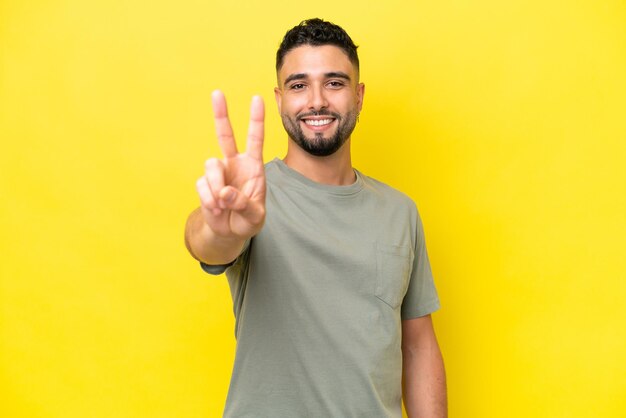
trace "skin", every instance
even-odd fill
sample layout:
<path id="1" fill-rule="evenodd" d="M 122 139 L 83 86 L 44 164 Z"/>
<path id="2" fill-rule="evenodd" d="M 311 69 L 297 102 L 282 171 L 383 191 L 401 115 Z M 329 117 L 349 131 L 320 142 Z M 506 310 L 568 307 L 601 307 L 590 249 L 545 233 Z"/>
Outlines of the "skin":
<path id="1" fill-rule="evenodd" d="M 362 108 L 365 87 L 358 79 L 358 71 L 339 47 L 325 46 L 300 46 L 288 52 L 277 75 L 278 86 L 274 90 L 278 109 L 288 134 L 288 149 L 284 161 L 289 167 L 316 182 L 331 185 L 346 185 L 354 183 L 356 177 L 352 167 L 350 151 L 352 124 Z M 262 230 L 265 217 L 265 198 L 266 186 L 262 155 L 264 132 L 264 103 L 257 95 L 252 101 L 246 151 L 241 153 L 237 150 L 224 96 L 219 90 L 212 95 L 217 138 L 224 157 L 220 160 L 213 157 L 205 162 L 205 174 L 195 183 L 201 204 L 189 217 L 186 225 L 185 242 L 190 253 L 197 259 L 211 265 L 227 264 L 237 258 L 246 241 Z M 435 335 L 431 317 L 428 316 L 402 321 L 403 383 L 404 404 L 409 418 L 447 418 L 447 407 L 445 373 L 441 354 Z M 338 137 L 343 140 L 337 150 L 329 155 L 320 156 L 309 153 L 298 142 L 308 141 L 326 143 L 337 139 L 337 131 L 345 132 Z M 306 120 L 327 121 L 321 126 L 307 125 Z"/>
<path id="2" fill-rule="evenodd" d="M 185 242 L 190 253 L 197 259 L 211 265 L 227 264 L 236 258 L 247 239 L 257 234 L 262 228 L 265 217 L 265 195 L 266 187 L 262 153 L 264 134 L 264 105 L 261 97 L 255 96 L 252 101 L 246 152 L 242 153 L 238 152 L 228 114 L 224 95 L 219 91 L 215 91 L 212 96 L 212 101 L 218 142 L 224 156 L 222 160 L 211 158 L 205 162 L 205 173 L 195 184 L 201 203 L 200 207 L 190 214 L 186 225 Z"/>
<path id="3" fill-rule="evenodd" d="M 278 80 L 279 86 L 275 90 L 276 99 L 284 126 L 292 142 L 314 156 L 324 157 L 335 153 L 349 138 L 356 124 L 357 116 L 361 109 L 364 88 L 363 84 L 358 83 L 358 74 L 351 65 L 341 65 L 345 60 L 338 61 L 345 53 L 334 46 L 322 46 L 318 47 L 304 46 L 294 50 L 285 60 L 280 70 Z M 317 60 L 318 72 L 311 71 L 311 60 Z M 318 122 L 313 124 L 306 122 Z"/>
<path id="4" fill-rule="evenodd" d="M 278 87 L 274 89 L 276 102 L 283 121 L 287 118 L 294 120 L 300 115 L 315 112 L 327 112 L 340 114 L 347 118 L 349 114 L 358 115 L 362 109 L 365 85 L 358 82 L 358 72 L 345 53 L 338 47 L 326 45 L 317 47 L 303 46 L 291 50 L 285 57 L 283 64 L 278 73 Z M 332 185 L 345 185 L 353 183 L 356 179 L 351 162 L 350 146 L 351 140 L 349 136 L 343 145 L 333 154 L 325 157 L 313 156 L 297 145 L 293 138 L 289 137 L 287 154 L 283 161 L 290 167 L 316 182 Z M 313 141 L 318 134 L 324 140 L 331 138 L 339 128 L 340 122 L 337 118 L 331 124 L 320 127 L 312 127 L 301 121 L 297 122 L 306 138 Z M 327 120 L 327 116 L 313 116 L 306 119 Z"/>
<path id="5" fill-rule="evenodd" d="M 441 352 L 434 331 L 431 315 L 402 321 L 403 386 L 403 400 L 408 418 L 447 418 L 447 393 L 445 369 Z"/>

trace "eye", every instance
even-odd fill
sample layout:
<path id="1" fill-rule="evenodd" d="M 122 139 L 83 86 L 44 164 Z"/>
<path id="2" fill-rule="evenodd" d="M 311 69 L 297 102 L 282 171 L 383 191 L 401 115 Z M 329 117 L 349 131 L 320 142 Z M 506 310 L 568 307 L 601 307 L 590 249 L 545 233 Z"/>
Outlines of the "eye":
<path id="1" fill-rule="evenodd" d="M 332 88 L 337 89 L 342 87 L 345 85 L 344 82 L 336 80 L 332 80 L 327 83 L 328 86 Z"/>
<path id="2" fill-rule="evenodd" d="M 306 86 L 302 83 L 295 83 L 290 86 L 290 89 L 295 90 L 300 90 L 304 88 Z"/>

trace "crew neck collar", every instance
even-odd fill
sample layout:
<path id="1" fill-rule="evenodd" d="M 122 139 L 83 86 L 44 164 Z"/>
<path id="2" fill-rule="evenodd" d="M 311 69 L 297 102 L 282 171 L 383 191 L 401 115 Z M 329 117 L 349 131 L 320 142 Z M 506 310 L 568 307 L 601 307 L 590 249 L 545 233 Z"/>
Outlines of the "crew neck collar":
<path id="1" fill-rule="evenodd" d="M 283 174 L 307 187 L 313 188 L 318 190 L 337 195 L 349 195 L 357 193 L 363 188 L 363 178 L 359 170 L 353 169 L 356 176 L 355 182 L 349 185 L 329 185 L 316 182 L 310 179 L 286 165 L 284 161 L 278 158 L 274 158 L 272 161 Z"/>

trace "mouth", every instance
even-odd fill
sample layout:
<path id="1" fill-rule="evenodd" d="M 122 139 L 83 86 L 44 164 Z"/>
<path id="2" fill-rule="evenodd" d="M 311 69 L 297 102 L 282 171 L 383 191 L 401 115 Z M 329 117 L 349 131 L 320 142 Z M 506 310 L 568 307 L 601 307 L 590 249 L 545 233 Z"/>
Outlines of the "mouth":
<path id="1" fill-rule="evenodd" d="M 328 115 L 318 115 L 314 116 L 310 116 L 301 118 L 300 120 L 309 131 L 317 132 L 321 132 L 325 131 L 330 128 L 337 119 L 335 117 Z"/>
<path id="2" fill-rule="evenodd" d="M 323 119 L 303 119 L 303 121 L 306 125 L 311 126 L 317 127 L 329 125 L 331 123 L 336 119 L 333 118 L 327 118 Z"/>

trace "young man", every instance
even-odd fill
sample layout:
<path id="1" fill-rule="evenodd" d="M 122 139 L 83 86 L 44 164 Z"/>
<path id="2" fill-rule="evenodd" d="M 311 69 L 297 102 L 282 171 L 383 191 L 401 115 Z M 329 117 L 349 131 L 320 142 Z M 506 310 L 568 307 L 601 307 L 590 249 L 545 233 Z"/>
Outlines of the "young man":
<path id="1" fill-rule="evenodd" d="M 224 417 L 310 417 L 401 417 L 402 392 L 409 417 L 445 417 L 447 405 L 443 363 L 429 314 L 440 307 L 426 251 L 422 225 L 414 203 L 407 196 L 355 170 L 351 165 L 350 138 L 363 103 L 364 85 L 359 82 L 359 63 L 355 44 L 341 27 L 313 18 L 288 31 L 277 53 L 276 65 L 278 84 L 274 93 L 288 138 L 287 156 L 262 165 L 264 107 L 261 98 L 253 97 L 246 153 L 237 153 L 223 95 L 216 91 L 213 96 L 217 135 L 225 159 L 208 159 L 204 174 L 196 184 L 202 205 L 188 217 L 185 239 L 189 250 L 207 272 L 215 275 L 226 271 L 234 303 L 237 344 L 236 357 Z"/>

